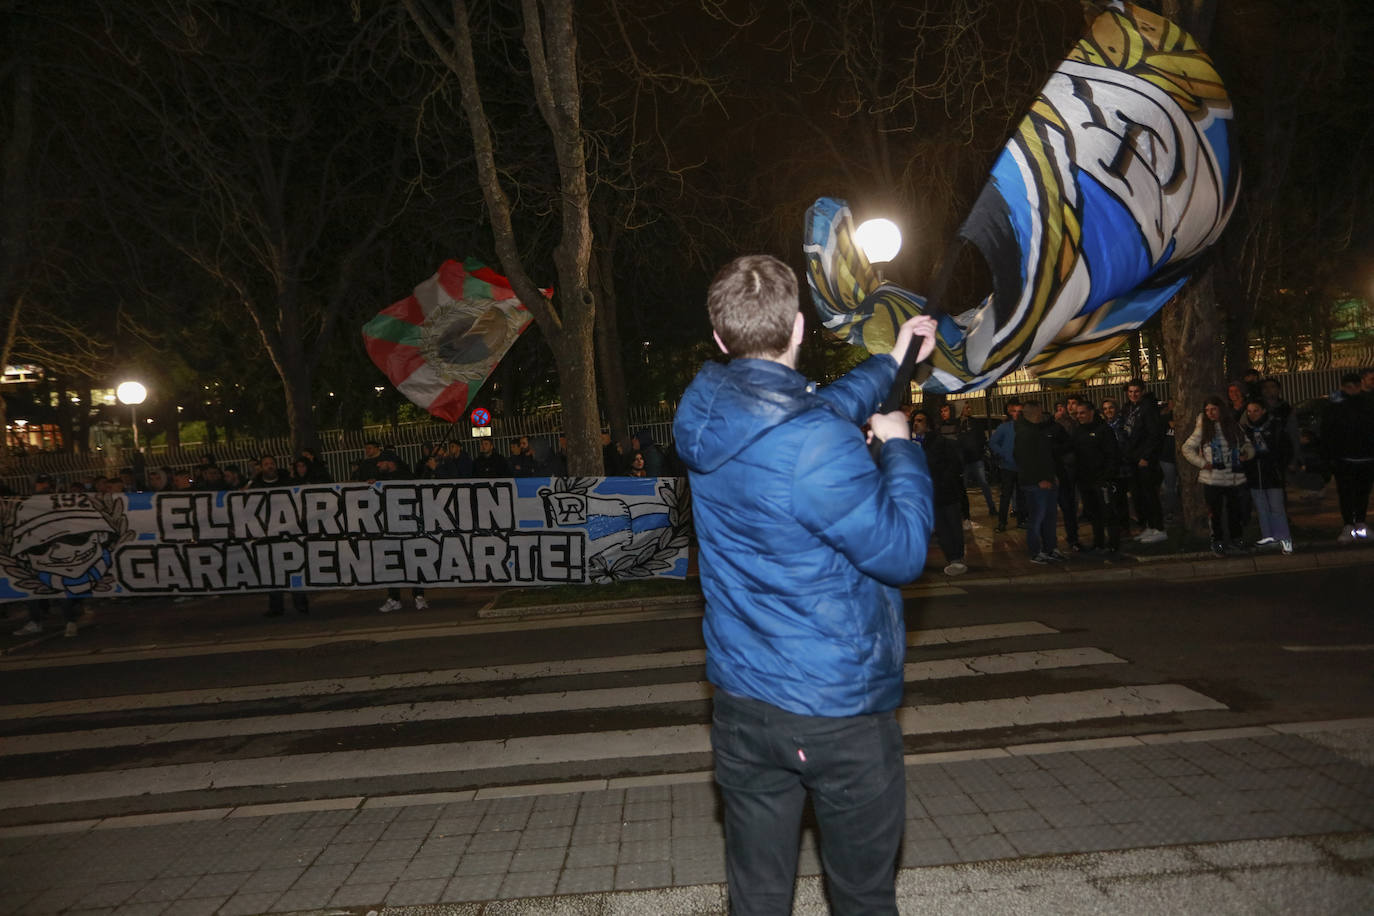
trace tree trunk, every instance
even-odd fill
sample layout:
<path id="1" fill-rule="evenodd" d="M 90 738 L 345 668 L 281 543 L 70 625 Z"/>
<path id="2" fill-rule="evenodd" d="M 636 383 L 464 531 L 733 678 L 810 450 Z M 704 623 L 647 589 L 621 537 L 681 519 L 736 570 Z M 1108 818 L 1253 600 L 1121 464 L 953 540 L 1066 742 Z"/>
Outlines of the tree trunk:
<path id="1" fill-rule="evenodd" d="M 91 444 L 91 424 L 94 413 L 93 409 L 91 391 L 91 381 L 89 377 L 82 376 L 77 379 L 75 394 L 79 402 L 79 408 L 76 412 L 76 430 L 77 436 L 74 443 L 76 452 L 83 455 L 89 455 Z"/>
<path id="2" fill-rule="evenodd" d="M 1208 263 L 1162 311 L 1162 326 L 1173 404 L 1176 434 L 1175 445 L 1183 519 L 1186 530 L 1195 534 L 1208 532 L 1207 511 L 1197 479 L 1197 469 L 1182 456 L 1182 445 L 1190 437 L 1206 396 L 1222 393 L 1224 349 L 1222 319 L 1216 298 L 1212 265 Z M 1163 13 L 1205 46 L 1209 37 L 1215 12 L 1215 0 L 1164 0 Z"/>
<path id="3" fill-rule="evenodd" d="M 406 9 L 439 59 L 459 80 L 463 105 L 473 142 L 478 179 L 491 220 L 496 252 L 515 292 L 533 314 L 553 352 L 559 375 L 570 474 L 581 476 L 601 476 L 603 469 L 595 380 L 594 337 L 597 303 L 588 280 L 592 238 L 584 136 L 582 131 L 576 43 L 571 0 L 521 0 L 525 47 L 529 58 L 534 97 L 551 136 L 559 170 L 561 233 L 554 251 L 559 308 L 555 311 L 529 276 L 515 238 L 510 205 L 495 158 L 495 146 L 477 78 L 467 6 L 464 0 L 452 0 L 452 25 L 440 25 L 414 0 L 403 0 Z"/>
<path id="4" fill-rule="evenodd" d="M 1197 469 L 1183 455 L 1182 445 L 1191 434 L 1205 398 L 1222 392 L 1222 369 L 1221 319 L 1215 301 L 1212 270 L 1208 269 L 1192 280 L 1164 309 L 1162 325 L 1168 364 L 1176 434 L 1175 447 L 1184 524 L 1187 531 L 1198 535 L 1207 533 L 1207 511 L 1197 479 Z"/>
<path id="5" fill-rule="evenodd" d="M 0 227 L 0 307 L 8 311 L 0 357 L 0 368 L 8 364 L 17 331 L 22 298 L 19 292 L 19 281 L 26 252 L 30 206 L 30 188 L 28 177 L 33 135 L 33 97 L 32 74 L 29 58 L 22 53 L 11 62 L 14 87 L 10 127 L 4 145 L 3 183 L 0 187 L 0 204 L 4 210 Z M 0 430 L 7 428 L 8 418 L 4 399 L 0 396 Z M 11 16 L 6 19 L 18 32 L 23 16 Z M 0 452 L 0 465 L 8 464 L 10 451 L 4 447 Z M 22 48 L 24 43 L 19 35 L 11 34 L 15 41 L 13 47 Z"/>
<path id="6" fill-rule="evenodd" d="M 278 370 L 283 382 L 293 455 L 299 454 L 305 448 L 318 447 L 318 438 L 312 402 L 312 375 L 307 354 L 298 291 L 294 291 L 280 303 L 280 337 Z"/>
<path id="7" fill-rule="evenodd" d="M 614 255 L 612 238 L 593 260 L 593 275 L 599 299 L 596 324 L 596 349 L 598 361 L 598 375 L 604 399 L 605 412 L 612 440 L 619 443 L 624 453 L 629 454 L 630 442 L 628 399 L 619 338 L 617 304 L 614 287 Z M 608 236 L 603 233 L 603 241 Z"/>

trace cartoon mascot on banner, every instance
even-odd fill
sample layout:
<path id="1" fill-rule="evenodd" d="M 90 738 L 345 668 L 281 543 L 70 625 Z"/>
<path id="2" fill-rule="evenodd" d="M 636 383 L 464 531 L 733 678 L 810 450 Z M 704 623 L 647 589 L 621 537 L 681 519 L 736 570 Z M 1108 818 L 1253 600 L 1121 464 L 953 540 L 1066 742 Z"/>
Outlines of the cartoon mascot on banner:
<path id="1" fill-rule="evenodd" d="M 111 591 L 115 585 L 112 554 L 117 545 L 133 539 L 121 499 L 82 493 L 52 493 L 0 502 L 0 567 L 8 576 L 11 589 L 28 591 L 34 597 L 57 595 L 80 597 Z"/>

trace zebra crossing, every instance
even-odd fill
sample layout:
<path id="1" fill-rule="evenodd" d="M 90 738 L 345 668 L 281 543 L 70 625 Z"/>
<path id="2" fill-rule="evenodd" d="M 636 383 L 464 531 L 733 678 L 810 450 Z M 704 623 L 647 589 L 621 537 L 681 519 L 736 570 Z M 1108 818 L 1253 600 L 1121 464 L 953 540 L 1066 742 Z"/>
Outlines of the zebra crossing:
<path id="1" fill-rule="evenodd" d="M 414 791 L 463 791 L 530 783 L 577 783 L 626 777 L 671 780 L 710 770 L 709 685 L 704 679 L 704 650 L 688 649 L 370 675 L 357 675 L 52 700 L 0 706 L 0 809 L 22 822 L 35 823 L 75 816 L 204 808 L 266 800 L 398 795 Z M 907 697 L 897 716 L 911 751 L 926 747 L 1040 741 L 1053 729 L 1114 720 L 1147 732 L 1154 717 L 1227 710 L 1225 705 L 1182 684 L 1143 682 L 1128 659 L 1091 645 L 1071 645 L 1076 637 L 1030 619 L 998 623 L 924 629 L 908 633 Z"/>

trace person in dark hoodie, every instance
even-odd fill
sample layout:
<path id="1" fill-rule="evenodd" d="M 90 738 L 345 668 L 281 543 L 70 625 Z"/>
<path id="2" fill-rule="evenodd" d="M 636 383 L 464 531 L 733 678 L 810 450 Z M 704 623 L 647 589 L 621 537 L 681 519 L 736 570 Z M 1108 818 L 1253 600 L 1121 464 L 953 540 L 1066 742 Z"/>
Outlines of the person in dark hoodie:
<path id="1" fill-rule="evenodd" d="M 1123 415 L 1123 457 L 1131 471 L 1131 497 L 1135 505 L 1135 510 L 1144 527 L 1136 539 L 1142 543 L 1154 543 L 1168 540 L 1164 530 L 1163 513 L 1160 491 L 1163 475 L 1160 465 L 1160 455 L 1162 432 L 1158 403 L 1141 378 L 1133 378 L 1126 384 L 1128 406 Z"/>
<path id="2" fill-rule="evenodd" d="M 393 451 L 388 449 L 381 452 L 376 459 L 376 477 L 369 482 L 376 483 L 394 480 L 409 480 L 414 478 L 408 465 Z M 401 590 L 397 587 L 388 587 L 387 598 L 378 609 L 382 614 L 402 609 Z M 412 596 L 416 610 L 424 610 L 429 607 L 423 587 L 412 587 Z"/>
<path id="3" fill-rule="evenodd" d="M 1240 429 L 1254 447 L 1254 457 L 1243 465 L 1262 536 L 1255 546 L 1259 548 L 1280 548 L 1285 555 L 1293 553 L 1293 545 L 1285 508 L 1285 472 L 1291 460 L 1289 442 L 1283 418 L 1268 411 L 1264 397 L 1254 397 L 1247 402 L 1245 418 L 1240 422 Z"/>
<path id="4" fill-rule="evenodd" d="M 1067 556 L 1057 549 L 1056 507 L 1057 503 L 1055 448 L 1056 437 L 1063 435 L 1052 419 L 1046 417 L 1042 406 L 1037 402 L 1027 402 L 1015 427 L 1014 454 L 1024 501 L 1030 516 L 1027 532 L 1027 546 L 1031 562 L 1040 565 L 1066 560 Z"/>
<path id="5" fill-rule="evenodd" d="M 925 454 L 931 478 L 934 509 L 934 535 L 946 558 L 945 573 L 953 577 L 967 572 L 963 531 L 961 495 L 966 500 L 963 474 L 963 461 L 958 445 L 947 437 L 932 431 L 932 417 L 924 408 L 912 412 L 912 439 L 920 444 Z"/>
<path id="6" fill-rule="evenodd" d="M 633 434 L 631 441 L 631 454 L 640 453 L 643 457 L 643 463 L 644 477 L 656 477 L 663 476 L 664 470 L 664 460 L 663 453 L 654 440 L 652 431 L 646 427 Z"/>
<path id="7" fill-rule="evenodd" d="M 727 885 L 733 909 L 739 912 L 790 912 L 798 854 L 800 822 L 808 791 L 820 830 L 822 858 L 836 912 L 895 914 L 895 861 L 904 829 L 905 795 L 901 734 L 893 712 L 901 702 L 906 638 L 899 587 L 921 573 L 932 523 L 931 482 L 921 450 L 910 438 L 902 413 L 872 413 L 891 389 L 913 337 L 920 337 L 918 362 L 934 348 L 935 323 L 927 317 L 912 318 L 899 328 L 891 354 L 874 355 L 820 392 L 794 368 L 805 330 L 794 271 L 774 257 L 747 255 L 722 268 L 709 287 L 707 304 L 716 342 L 732 361 L 706 363 L 685 392 L 673 423 L 677 450 L 690 475 L 693 518 L 699 543 L 708 678 L 714 685 L 712 744 L 724 811 Z M 876 465 L 859 426 L 866 421 L 879 450 Z"/>
<path id="8" fill-rule="evenodd" d="M 1115 510 L 1116 500 L 1115 489 L 1118 485 L 1117 471 L 1121 462 L 1119 446 L 1115 432 L 1099 417 L 1093 404 L 1084 397 L 1075 404 L 1076 427 L 1073 431 L 1071 442 L 1075 458 L 1075 478 L 1082 501 L 1083 510 L 1091 525 L 1093 533 L 1092 551 L 1107 549 L 1112 552 L 1119 550 L 1121 538 L 1120 520 Z"/>

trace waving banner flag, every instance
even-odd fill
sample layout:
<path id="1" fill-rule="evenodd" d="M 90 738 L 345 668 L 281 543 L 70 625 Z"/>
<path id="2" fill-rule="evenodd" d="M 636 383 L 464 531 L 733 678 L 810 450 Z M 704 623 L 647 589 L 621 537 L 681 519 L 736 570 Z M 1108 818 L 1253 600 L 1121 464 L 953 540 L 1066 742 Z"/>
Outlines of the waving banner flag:
<path id="1" fill-rule="evenodd" d="M 480 262 L 470 260 L 460 264 L 451 260 L 443 263 L 436 274 L 416 287 L 413 294 L 381 311 L 363 327 L 363 338 L 370 357 L 400 392 L 435 416 L 453 423 L 464 414 L 470 400 L 520 334 L 530 325 L 532 316 L 510 287 L 508 280 Z M 546 297 L 552 297 L 552 289 L 542 290 Z"/>
<path id="2" fill-rule="evenodd" d="M 949 393 L 979 389 L 1024 366 L 1043 381 L 1070 383 L 1098 373 L 1125 339 L 1170 299 L 1229 220 L 1238 193 L 1239 170 L 1232 157 L 1230 101 L 1213 64 L 1191 36 L 1166 19 L 1128 3 L 1113 2 L 1051 76 L 993 166 L 991 176 L 958 233 L 958 243 L 975 245 L 993 277 L 991 295 L 971 308 L 936 301 L 940 338 L 922 389 Z M 808 212 L 805 226 L 809 284 L 823 325 L 845 340 L 876 352 L 890 351 L 897 326 L 929 308 L 922 296 L 881 280 L 854 242 L 850 213 L 845 202 L 822 197 Z"/>

